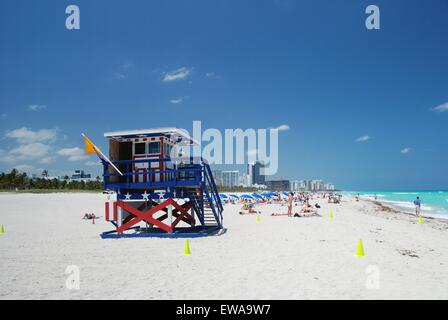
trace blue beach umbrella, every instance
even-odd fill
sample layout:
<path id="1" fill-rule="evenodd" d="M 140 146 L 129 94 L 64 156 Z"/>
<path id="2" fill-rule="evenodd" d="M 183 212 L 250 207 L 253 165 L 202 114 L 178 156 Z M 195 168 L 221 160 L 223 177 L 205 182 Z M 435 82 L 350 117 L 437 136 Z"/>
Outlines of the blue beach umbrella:
<path id="1" fill-rule="evenodd" d="M 253 197 L 247 194 L 244 194 L 240 196 L 240 198 L 251 199 L 253 199 Z"/>
<path id="2" fill-rule="evenodd" d="M 263 198 L 260 194 L 254 193 L 253 192 L 252 197 L 260 199 L 264 199 Z"/>
<path id="3" fill-rule="evenodd" d="M 223 194 L 219 194 L 220 197 L 224 199 L 227 199 L 229 197 L 227 195 Z"/>
<path id="4" fill-rule="evenodd" d="M 229 194 L 229 196 L 234 198 L 239 199 L 239 196 L 238 196 L 234 194 Z"/>

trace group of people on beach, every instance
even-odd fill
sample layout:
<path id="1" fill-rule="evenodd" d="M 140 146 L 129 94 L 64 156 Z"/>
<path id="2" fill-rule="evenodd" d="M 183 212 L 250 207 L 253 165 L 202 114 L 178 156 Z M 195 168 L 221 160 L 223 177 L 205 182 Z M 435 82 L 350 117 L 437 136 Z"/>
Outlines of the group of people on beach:
<path id="1" fill-rule="evenodd" d="M 275 213 L 271 215 L 282 215 L 292 217 L 300 217 L 319 216 L 318 211 L 322 206 L 317 202 L 312 204 L 313 199 L 328 199 L 328 203 L 340 204 L 342 195 L 331 192 L 314 194 L 306 192 L 289 192 L 286 197 L 283 195 L 279 195 L 273 198 L 264 199 L 263 201 L 244 198 L 242 207 L 239 212 L 241 214 L 256 214 L 261 213 L 256 208 L 257 205 L 266 204 L 279 204 L 287 206 L 287 213 L 284 214 Z M 301 207 L 299 212 L 293 213 L 295 207 Z"/>
<path id="2" fill-rule="evenodd" d="M 288 196 L 287 204 L 288 208 L 288 216 L 291 217 L 293 216 L 293 206 L 294 200 L 298 200 L 302 203 L 302 207 L 300 211 L 300 214 L 295 212 L 294 217 L 309 216 L 318 215 L 317 209 L 321 207 L 320 206 L 317 202 L 314 206 L 314 207 L 310 204 L 310 200 L 311 196 L 308 194 L 302 193 L 297 195 L 297 196 L 292 192 L 290 192 Z"/>

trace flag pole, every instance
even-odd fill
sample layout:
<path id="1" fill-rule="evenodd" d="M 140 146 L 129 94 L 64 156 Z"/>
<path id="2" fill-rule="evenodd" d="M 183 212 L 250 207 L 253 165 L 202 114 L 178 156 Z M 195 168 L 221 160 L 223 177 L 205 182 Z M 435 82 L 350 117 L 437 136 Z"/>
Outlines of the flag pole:
<path id="1" fill-rule="evenodd" d="M 98 149 L 95 145 L 94 148 L 94 149 L 101 154 L 101 156 L 116 170 L 122 177 L 123 175 L 123 173 L 112 163 L 110 159 L 109 159 L 99 150 Z"/>
<path id="2" fill-rule="evenodd" d="M 109 158 L 105 156 L 97 146 L 83 133 L 80 135 L 82 135 L 86 142 L 90 143 L 93 149 L 97 155 L 102 161 L 106 161 L 107 162 L 122 176 L 123 176 L 123 173 L 113 164 Z M 87 150 L 86 153 L 87 155 Z"/>

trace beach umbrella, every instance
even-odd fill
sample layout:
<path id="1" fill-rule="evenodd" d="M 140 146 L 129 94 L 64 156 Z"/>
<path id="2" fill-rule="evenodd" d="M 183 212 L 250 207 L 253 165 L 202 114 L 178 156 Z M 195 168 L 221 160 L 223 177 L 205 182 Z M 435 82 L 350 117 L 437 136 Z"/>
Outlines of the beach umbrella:
<path id="1" fill-rule="evenodd" d="M 223 194 L 219 194 L 220 197 L 224 199 L 227 199 L 229 197 L 227 195 Z"/>
<path id="2" fill-rule="evenodd" d="M 288 192 L 283 192 L 283 195 L 288 196 L 289 196 Z"/>
<path id="3" fill-rule="evenodd" d="M 273 196 L 272 193 L 262 193 L 261 196 L 267 198 L 269 198 Z"/>
<path id="4" fill-rule="evenodd" d="M 240 196 L 240 198 L 251 199 L 253 199 L 253 197 L 247 194 L 244 194 Z"/>
<path id="5" fill-rule="evenodd" d="M 253 192 L 252 197 L 260 199 L 264 199 L 263 198 L 260 194 L 254 193 Z"/>
<path id="6" fill-rule="evenodd" d="M 229 194 L 229 196 L 234 198 L 239 199 L 239 196 L 238 196 L 234 194 Z"/>

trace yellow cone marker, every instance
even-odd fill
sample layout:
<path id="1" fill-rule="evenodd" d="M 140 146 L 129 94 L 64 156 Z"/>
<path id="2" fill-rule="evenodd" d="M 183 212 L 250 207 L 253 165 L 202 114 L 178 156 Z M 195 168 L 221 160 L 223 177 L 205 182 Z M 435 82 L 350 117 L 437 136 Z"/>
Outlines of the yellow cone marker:
<path id="1" fill-rule="evenodd" d="M 190 255 L 191 253 L 189 245 L 189 241 L 187 239 L 184 245 L 184 250 L 183 254 L 186 255 Z"/>
<path id="2" fill-rule="evenodd" d="M 423 221 L 422 216 L 419 216 L 418 220 L 418 224 L 422 225 L 423 223 Z"/>
<path id="3" fill-rule="evenodd" d="M 364 257 L 365 255 L 363 247 L 362 241 L 363 240 L 359 239 L 357 249 L 355 256 L 358 257 Z"/>
<path id="4" fill-rule="evenodd" d="M 330 217 L 329 215 L 330 220 L 333 220 L 333 214 L 331 210 L 330 213 Z"/>
<path id="5" fill-rule="evenodd" d="M 2 224 L 0 227 L 0 234 L 4 234 L 5 232 L 4 226 Z"/>
<path id="6" fill-rule="evenodd" d="M 257 223 L 261 222 L 261 217 L 258 213 L 256 216 L 256 221 Z"/>

